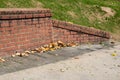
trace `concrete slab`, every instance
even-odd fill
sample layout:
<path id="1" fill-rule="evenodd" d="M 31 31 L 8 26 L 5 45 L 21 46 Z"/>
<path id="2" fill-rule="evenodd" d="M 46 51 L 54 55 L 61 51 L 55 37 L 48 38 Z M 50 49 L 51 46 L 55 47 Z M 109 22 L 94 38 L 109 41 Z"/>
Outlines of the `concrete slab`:
<path id="1" fill-rule="evenodd" d="M 40 80 L 120 80 L 120 45 L 118 45 L 113 48 L 105 48 L 104 50 L 103 46 L 99 45 L 80 45 L 82 46 L 73 47 L 69 47 L 50 52 L 47 52 L 42 54 L 38 53 L 31 55 L 28 57 L 18 57 L 12 58 L 8 57 L 7 59 L 8 61 L 4 63 L 0 63 L 0 80 Z M 115 56 L 110 55 L 115 51 L 117 55 Z"/>

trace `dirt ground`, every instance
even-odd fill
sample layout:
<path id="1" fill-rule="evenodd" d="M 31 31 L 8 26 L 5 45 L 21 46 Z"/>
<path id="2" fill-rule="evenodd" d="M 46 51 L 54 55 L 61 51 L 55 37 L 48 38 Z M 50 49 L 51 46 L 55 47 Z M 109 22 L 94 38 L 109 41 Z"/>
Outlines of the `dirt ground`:
<path id="1" fill-rule="evenodd" d="M 120 80 L 120 45 L 117 45 L 112 48 L 110 47 L 104 47 L 100 45 L 80 45 L 82 46 L 64 48 L 59 50 L 42 54 L 32 55 L 26 58 L 14 58 L 16 59 L 6 58 L 10 60 L 9 61 L 4 63 L 1 63 L 0 66 L 0 80 Z"/>

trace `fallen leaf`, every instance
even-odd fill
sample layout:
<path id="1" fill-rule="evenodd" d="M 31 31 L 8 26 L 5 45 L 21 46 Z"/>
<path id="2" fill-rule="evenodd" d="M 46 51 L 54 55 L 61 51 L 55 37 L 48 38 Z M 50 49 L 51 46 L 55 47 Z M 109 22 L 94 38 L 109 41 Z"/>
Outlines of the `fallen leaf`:
<path id="1" fill-rule="evenodd" d="M 36 53 L 36 51 L 32 50 L 34 51 L 31 51 L 32 54 Z"/>
<path id="2" fill-rule="evenodd" d="M 15 57 L 17 55 L 12 55 L 10 56 Z"/>
<path id="3" fill-rule="evenodd" d="M 20 56 L 21 57 L 25 56 L 26 53 L 21 53 Z"/>
<path id="4" fill-rule="evenodd" d="M 21 53 L 17 53 L 14 55 L 19 56 L 20 56 Z"/>
<path id="5" fill-rule="evenodd" d="M 41 47 L 42 52 L 45 52 L 47 50 L 43 47 Z"/>
<path id="6" fill-rule="evenodd" d="M 24 56 L 30 56 L 28 54 L 24 54 Z"/>
<path id="7" fill-rule="evenodd" d="M 32 52 L 28 51 L 26 51 L 24 52 L 30 54 Z"/>
<path id="8" fill-rule="evenodd" d="M 63 47 L 67 46 L 61 41 L 59 41 L 57 42 L 58 46 Z"/>
<path id="9" fill-rule="evenodd" d="M 0 57 L 0 62 L 5 62 L 5 59 L 1 58 Z"/>
<path id="10" fill-rule="evenodd" d="M 40 48 L 36 48 L 32 51 L 36 51 L 33 53 L 38 52 L 39 52 L 39 53 L 43 50 Z"/>
<path id="11" fill-rule="evenodd" d="M 68 48 L 69 47 L 73 47 L 77 46 L 77 44 L 73 42 L 69 43 L 67 43 Z"/>
<path id="12" fill-rule="evenodd" d="M 117 56 L 117 53 L 112 53 L 111 55 L 113 56 Z"/>

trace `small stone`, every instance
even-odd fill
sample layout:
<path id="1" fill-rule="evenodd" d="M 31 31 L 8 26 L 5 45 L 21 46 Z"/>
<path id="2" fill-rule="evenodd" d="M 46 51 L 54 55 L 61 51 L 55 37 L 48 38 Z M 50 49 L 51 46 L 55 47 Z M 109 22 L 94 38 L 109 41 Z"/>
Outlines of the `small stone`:
<path id="1" fill-rule="evenodd" d="M 60 70 L 61 72 L 65 72 L 65 70 L 61 69 Z"/>
<path id="2" fill-rule="evenodd" d="M 91 54 L 87 54 L 90 56 L 91 56 Z"/>
<path id="3" fill-rule="evenodd" d="M 120 65 L 117 65 L 117 67 L 120 67 Z"/>
<path id="4" fill-rule="evenodd" d="M 105 66 L 106 66 L 106 64 L 102 64 Z"/>
<path id="5" fill-rule="evenodd" d="M 66 70 L 69 70 L 70 68 L 71 67 L 67 67 Z"/>
<path id="6" fill-rule="evenodd" d="M 55 54 L 55 56 L 58 56 L 58 54 Z"/>
<path id="7" fill-rule="evenodd" d="M 79 59 L 79 57 L 74 57 L 74 59 Z"/>
<path id="8" fill-rule="evenodd" d="M 106 71 L 105 73 L 107 73 Z"/>

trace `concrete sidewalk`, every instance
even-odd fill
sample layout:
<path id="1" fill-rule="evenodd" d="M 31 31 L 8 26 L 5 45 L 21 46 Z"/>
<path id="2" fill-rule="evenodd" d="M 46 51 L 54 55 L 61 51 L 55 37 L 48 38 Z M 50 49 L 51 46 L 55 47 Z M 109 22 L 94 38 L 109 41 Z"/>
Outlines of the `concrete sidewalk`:
<path id="1" fill-rule="evenodd" d="M 0 80 L 120 80 L 120 45 L 118 45 L 113 48 L 108 48 L 104 49 L 101 45 L 83 45 L 81 46 L 64 48 L 56 51 L 39 54 L 40 53 L 28 56 L 30 57 L 24 57 L 8 58 L 7 57 L 8 61 L 4 63 L 0 63 Z M 114 52 L 118 55 L 114 56 L 110 55 Z"/>

